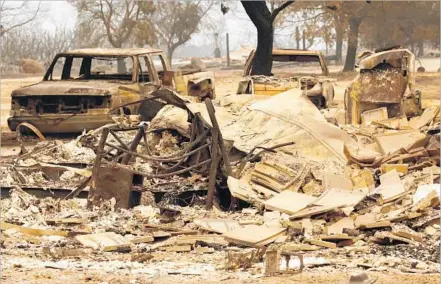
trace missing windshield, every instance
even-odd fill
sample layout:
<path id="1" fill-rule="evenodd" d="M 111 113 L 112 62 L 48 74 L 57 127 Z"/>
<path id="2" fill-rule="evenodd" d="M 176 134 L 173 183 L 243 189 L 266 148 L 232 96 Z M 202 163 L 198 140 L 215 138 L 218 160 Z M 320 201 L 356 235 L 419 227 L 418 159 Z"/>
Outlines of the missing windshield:
<path id="1" fill-rule="evenodd" d="M 119 56 L 60 56 L 55 59 L 52 65 L 52 69 L 47 79 L 50 80 L 107 80 L 128 81 L 132 81 L 133 77 L 133 61 L 132 57 L 128 56 L 123 57 Z"/>
<path id="2" fill-rule="evenodd" d="M 273 60 L 272 73 L 276 76 L 286 76 L 294 74 L 323 75 L 323 71 L 320 60 L 319 56 L 311 55 L 273 55 Z"/>

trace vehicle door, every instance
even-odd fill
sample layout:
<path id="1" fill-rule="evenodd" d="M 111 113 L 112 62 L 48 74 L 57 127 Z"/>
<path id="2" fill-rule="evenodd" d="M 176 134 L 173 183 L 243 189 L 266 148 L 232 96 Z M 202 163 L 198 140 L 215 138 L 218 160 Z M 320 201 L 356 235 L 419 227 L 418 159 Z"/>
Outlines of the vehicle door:
<path id="1" fill-rule="evenodd" d="M 157 72 L 152 63 L 151 59 L 148 54 L 143 54 L 138 56 L 138 64 L 137 80 L 141 97 L 147 96 L 155 90 L 157 90 L 161 85 Z"/>
<path id="2" fill-rule="evenodd" d="M 171 69 L 169 62 L 165 55 L 161 52 L 156 52 L 158 53 L 150 53 L 149 56 L 153 67 L 156 71 L 157 76 L 161 86 L 170 87 L 174 88 L 175 87 L 175 83 L 173 79 L 174 73 Z"/>
<path id="3" fill-rule="evenodd" d="M 161 87 L 161 81 L 159 76 L 162 75 L 161 71 L 157 71 L 155 67 L 150 54 L 147 54 L 139 56 L 138 80 L 140 88 L 141 97 L 151 97 L 151 93 Z M 140 108 L 137 111 L 143 121 L 149 121 L 155 117 L 158 112 L 165 104 L 158 100 L 145 100 L 140 104 L 136 106 Z"/>

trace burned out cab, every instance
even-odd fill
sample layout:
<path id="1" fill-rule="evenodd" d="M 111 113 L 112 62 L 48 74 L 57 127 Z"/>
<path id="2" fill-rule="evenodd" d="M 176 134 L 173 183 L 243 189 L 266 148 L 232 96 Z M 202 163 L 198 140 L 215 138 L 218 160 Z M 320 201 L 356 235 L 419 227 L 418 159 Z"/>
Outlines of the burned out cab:
<path id="1" fill-rule="evenodd" d="M 190 89 L 195 89 L 193 82 L 182 83 L 184 76 L 177 77 L 171 69 L 168 59 L 161 50 L 132 48 L 128 49 L 97 49 L 74 50 L 58 54 L 49 67 L 41 82 L 14 90 L 11 95 L 11 110 L 8 125 L 14 132 L 19 124 L 25 122 L 30 123 L 44 133 L 57 133 L 80 132 L 84 130 L 93 129 L 112 122 L 112 115 L 131 114 L 139 114 L 140 104 L 133 103 L 149 96 L 154 91 L 164 86 L 174 89 L 179 88 L 178 92 L 184 95 L 188 95 Z M 197 73 L 191 75 L 195 78 L 199 78 Z M 210 79 L 209 82 L 214 84 L 214 79 Z M 202 76 L 210 77 L 206 72 Z"/>
<path id="2" fill-rule="evenodd" d="M 255 54 L 254 49 L 250 54 L 246 62 L 243 75 L 244 79 L 239 82 L 237 94 L 274 95 L 284 92 L 290 89 L 299 89 L 305 92 L 305 95 L 319 108 L 326 108 L 332 104 L 334 96 L 334 85 L 335 79 L 329 77 L 329 72 L 323 55 L 317 51 L 286 49 L 273 49 L 272 56 L 272 65 L 271 76 L 252 76 L 252 64 Z"/>

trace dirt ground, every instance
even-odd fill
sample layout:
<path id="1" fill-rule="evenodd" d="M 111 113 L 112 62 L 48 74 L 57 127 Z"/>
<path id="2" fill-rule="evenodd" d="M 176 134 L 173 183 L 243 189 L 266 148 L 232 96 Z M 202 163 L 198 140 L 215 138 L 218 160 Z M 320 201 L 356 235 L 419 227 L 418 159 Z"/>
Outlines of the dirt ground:
<path id="1" fill-rule="evenodd" d="M 173 283 L 246 283 L 288 283 L 311 284 L 327 283 L 340 284 L 349 283 L 350 275 L 366 272 L 370 278 L 377 279 L 377 284 L 402 283 L 409 283 L 428 284 L 440 282 L 440 274 L 415 274 L 403 273 L 396 270 L 374 271 L 368 271 L 354 267 L 349 269 L 345 266 L 329 266 L 307 267 L 301 274 L 287 275 L 280 275 L 267 277 L 262 274 L 263 264 L 256 264 L 251 268 L 246 270 L 230 271 L 222 269 L 227 258 L 225 251 L 219 251 L 213 254 L 206 254 L 162 252 L 157 254 L 153 253 L 154 258 L 141 264 L 133 265 L 129 262 L 131 253 L 101 253 L 53 260 L 49 257 L 41 254 L 39 250 L 29 250 L 25 252 L 20 249 L 3 249 L 2 254 L 2 268 L 1 283 L 45 283 L 49 284 L 62 283 L 108 283 L 112 284 L 121 283 L 156 283 L 160 284 Z M 68 262 L 72 263 L 69 268 L 65 268 Z M 180 272 L 183 268 L 187 274 Z"/>
<path id="2" fill-rule="evenodd" d="M 64 283 L 85 283 L 89 284 L 96 283 L 122 284 L 129 283 L 149 283 L 156 284 L 181 283 L 197 284 L 202 283 L 223 283 L 227 284 L 238 283 L 258 283 L 267 284 L 278 283 L 319 284 L 323 283 L 336 284 L 341 284 L 348 283 L 351 273 L 339 272 L 330 273 L 328 272 L 306 272 L 301 274 L 271 277 L 265 277 L 261 276 L 243 279 L 233 273 L 216 273 L 209 278 L 189 275 L 190 276 L 176 275 L 167 275 L 159 277 L 152 277 L 141 275 L 136 275 L 130 274 L 130 271 L 120 271 L 107 273 L 90 270 L 85 271 L 73 270 L 42 269 L 32 270 L 17 268 L 13 270 L 2 270 L 1 282 L 6 284 L 13 283 L 45 283 L 49 284 Z M 374 284 L 412 283 L 425 284 L 432 284 L 440 282 L 440 274 L 403 274 L 384 272 L 368 272 L 369 278 L 379 278 Z"/>

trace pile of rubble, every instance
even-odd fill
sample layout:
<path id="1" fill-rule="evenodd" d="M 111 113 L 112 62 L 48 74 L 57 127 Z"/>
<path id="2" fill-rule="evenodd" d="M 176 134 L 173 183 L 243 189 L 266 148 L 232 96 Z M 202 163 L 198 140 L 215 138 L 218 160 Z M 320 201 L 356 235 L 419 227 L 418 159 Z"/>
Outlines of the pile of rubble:
<path id="1" fill-rule="evenodd" d="M 153 273 L 141 264 L 150 263 L 149 268 L 169 273 L 201 274 L 219 270 L 241 270 L 256 274 L 292 273 L 299 270 L 332 267 L 336 269 L 359 268 L 382 271 L 387 270 L 420 273 L 438 273 L 440 230 L 439 107 L 426 108 L 423 114 L 415 119 L 366 117 L 361 125 L 336 126 L 329 123 L 307 98 L 288 91 L 265 101 L 244 105 L 240 112 L 213 106 L 208 98 L 205 104 L 187 103 L 174 94 L 168 93 L 161 97 L 168 105 L 158 112 L 152 121 L 139 123 L 131 118 L 129 124 L 121 122 L 87 133 L 68 143 L 42 142 L 31 152 L 2 162 L 2 185 L 9 189 L 9 197 L 2 200 L 2 245 L 8 255 L 15 248 L 26 248 L 28 254 L 36 254 L 48 267 L 75 268 L 86 255 L 95 264 L 102 258 L 120 260 L 122 255 L 130 255 L 129 261 L 142 273 Z M 53 192 L 57 188 L 68 190 L 66 196 L 39 198 L 26 192 L 27 188 L 38 186 Z M 181 258 L 180 254 L 194 265 L 186 270 L 169 264 Z"/>

